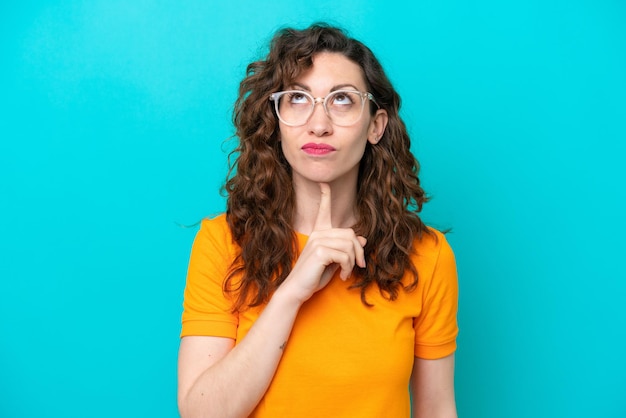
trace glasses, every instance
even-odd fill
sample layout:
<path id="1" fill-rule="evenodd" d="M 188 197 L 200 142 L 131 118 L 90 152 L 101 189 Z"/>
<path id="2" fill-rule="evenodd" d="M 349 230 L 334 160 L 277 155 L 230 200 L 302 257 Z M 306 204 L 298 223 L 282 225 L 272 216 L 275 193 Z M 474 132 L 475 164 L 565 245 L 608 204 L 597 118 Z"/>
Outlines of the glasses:
<path id="1" fill-rule="evenodd" d="M 298 90 L 289 90 L 270 94 L 270 100 L 274 102 L 277 115 L 280 121 L 289 126 L 300 126 L 307 123 L 314 111 L 314 108 L 317 103 L 322 103 L 325 113 L 336 126 L 349 126 L 354 124 L 361 118 L 366 101 L 371 100 L 379 109 L 380 107 L 371 93 L 352 90 L 337 90 L 332 92 L 325 97 L 316 98 L 306 91 Z"/>

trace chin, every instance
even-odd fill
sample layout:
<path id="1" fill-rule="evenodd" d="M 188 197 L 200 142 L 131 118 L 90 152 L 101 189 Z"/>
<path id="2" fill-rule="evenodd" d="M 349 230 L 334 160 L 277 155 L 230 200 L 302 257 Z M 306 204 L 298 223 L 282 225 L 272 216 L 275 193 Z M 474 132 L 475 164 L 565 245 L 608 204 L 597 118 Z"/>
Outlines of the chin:
<path id="1" fill-rule="evenodd" d="M 302 183 L 331 183 L 338 179 L 334 176 L 328 175 L 328 173 L 314 173 L 316 174 L 311 173 L 306 175 L 299 174 L 296 176 L 294 176 L 294 181 Z"/>
<path id="2" fill-rule="evenodd" d="M 353 171 L 351 170 L 347 172 L 338 172 L 335 170 L 326 169 L 324 170 L 313 170 L 306 173 L 301 173 L 300 176 L 303 180 L 310 182 L 321 183 L 326 183 L 347 182 L 349 183 L 353 181 L 356 183 L 358 176 L 358 169 Z"/>
<path id="3" fill-rule="evenodd" d="M 306 178 L 307 181 L 315 183 L 330 183 L 334 182 L 337 178 L 326 176 L 316 176 L 312 177 Z"/>

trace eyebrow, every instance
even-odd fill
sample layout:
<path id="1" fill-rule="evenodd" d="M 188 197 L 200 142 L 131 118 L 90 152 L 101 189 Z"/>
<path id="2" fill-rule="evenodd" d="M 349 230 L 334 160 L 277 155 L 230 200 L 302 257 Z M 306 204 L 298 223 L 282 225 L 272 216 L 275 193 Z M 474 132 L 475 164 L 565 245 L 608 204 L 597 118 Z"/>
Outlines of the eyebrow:
<path id="1" fill-rule="evenodd" d="M 353 88 L 355 90 L 359 91 L 359 89 L 354 85 L 349 83 L 345 83 L 343 84 L 339 84 L 332 87 L 331 86 L 330 92 L 346 88 L 347 87 Z M 311 91 L 310 87 L 304 84 L 295 82 L 297 83 L 292 83 L 292 87 L 298 87 L 310 92 Z"/>

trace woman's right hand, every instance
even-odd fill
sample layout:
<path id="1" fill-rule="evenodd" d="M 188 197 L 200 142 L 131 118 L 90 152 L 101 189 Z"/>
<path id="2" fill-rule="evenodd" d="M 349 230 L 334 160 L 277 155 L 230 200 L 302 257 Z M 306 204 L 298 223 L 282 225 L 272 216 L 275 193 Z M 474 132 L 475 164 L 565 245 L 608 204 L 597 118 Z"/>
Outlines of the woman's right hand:
<path id="1" fill-rule="evenodd" d="M 330 186 L 325 183 L 320 183 L 321 199 L 314 227 L 303 250 L 289 275 L 281 286 L 283 291 L 290 290 L 302 302 L 308 300 L 313 294 L 326 286 L 336 271 L 340 268 L 340 279 L 345 280 L 350 276 L 355 265 L 364 268 L 365 264 L 364 252 L 363 248 L 367 242 L 366 238 L 356 235 L 351 228 L 333 228 L 331 220 L 331 193 Z"/>

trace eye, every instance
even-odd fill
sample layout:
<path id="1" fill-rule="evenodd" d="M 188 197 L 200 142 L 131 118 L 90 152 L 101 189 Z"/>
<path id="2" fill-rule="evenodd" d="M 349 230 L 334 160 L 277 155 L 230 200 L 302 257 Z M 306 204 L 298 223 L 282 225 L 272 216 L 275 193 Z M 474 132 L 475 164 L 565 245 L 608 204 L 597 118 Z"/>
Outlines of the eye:
<path id="1" fill-rule="evenodd" d="M 336 106 L 334 105 L 340 106 L 351 105 L 355 103 L 354 97 L 354 93 L 347 92 L 341 91 L 333 93 L 332 97 L 330 101 L 331 105 Z"/>
<path id="2" fill-rule="evenodd" d="M 305 104 L 309 103 L 309 99 L 307 95 L 303 93 L 295 92 L 291 92 L 293 93 L 289 93 L 288 98 L 289 98 L 289 102 L 293 104 Z"/>

